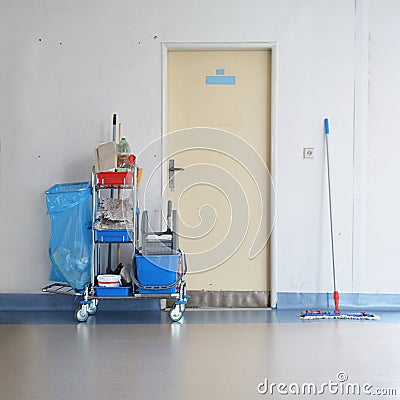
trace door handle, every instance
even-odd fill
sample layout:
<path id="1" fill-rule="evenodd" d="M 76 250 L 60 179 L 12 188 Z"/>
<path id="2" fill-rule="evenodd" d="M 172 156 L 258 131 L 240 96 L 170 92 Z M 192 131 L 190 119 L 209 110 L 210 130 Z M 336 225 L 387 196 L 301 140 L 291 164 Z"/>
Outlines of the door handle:
<path id="1" fill-rule="evenodd" d="M 174 163 L 175 161 L 174 159 L 170 159 L 169 162 L 169 189 L 174 189 L 175 187 L 175 171 L 182 171 L 185 169 L 183 168 L 176 168 Z"/>

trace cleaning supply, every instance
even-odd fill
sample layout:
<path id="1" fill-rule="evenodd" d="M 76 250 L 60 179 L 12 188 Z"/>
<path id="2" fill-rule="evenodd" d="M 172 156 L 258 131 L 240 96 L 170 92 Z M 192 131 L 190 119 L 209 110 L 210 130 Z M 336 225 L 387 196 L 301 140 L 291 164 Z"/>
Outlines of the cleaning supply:
<path id="1" fill-rule="evenodd" d="M 121 286 L 121 277 L 120 275 L 112 274 L 107 274 L 103 275 L 99 275 L 97 276 L 98 286 L 103 287 L 117 287 Z"/>
<path id="2" fill-rule="evenodd" d="M 327 312 L 319 310 L 308 310 L 304 311 L 299 315 L 300 319 L 304 320 L 327 319 L 344 319 L 365 320 L 380 320 L 379 316 L 370 313 L 364 312 L 353 312 L 345 313 Z"/>
<path id="3" fill-rule="evenodd" d="M 328 117 L 324 121 L 327 168 L 328 192 L 329 215 L 330 229 L 331 255 L 333 275 L 333 290 L 334 288 L 333 296 L 335 307 L 334 312 L 326 312 L 319 310 L 310 310 L 304 311 L 299 314 L 299 318 L 306 320 L 311 319 L 346 319 L 369 320 L 379 320 L 379 317 L 373 314 L 363 312 L 341 313 L 339 305 L 339 292 L 337 291 L 336 280 L 335 255 L 334 246 L 333 221 L 332 213 L 331 194 L 330 171 L 329 148 L 329 142 L 328 137 L 330 133 Z"/>
<path id="4" fill-rule="evenodd" d="M 120 141 L 117 146 L 117 171 L 121 172 L 129 170 L 131 166 L 129 156 L 130 158 L 131 151 L 129 143 L 127 142 L 126 137 L 122 137 Z"/>

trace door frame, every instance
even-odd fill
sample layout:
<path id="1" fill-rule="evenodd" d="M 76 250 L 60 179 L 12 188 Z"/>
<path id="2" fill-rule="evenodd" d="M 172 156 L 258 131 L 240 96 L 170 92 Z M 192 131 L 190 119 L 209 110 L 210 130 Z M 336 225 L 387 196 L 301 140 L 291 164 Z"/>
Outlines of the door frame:
<path id="1" fill-rule="evenodd" d="M 277 56 L 278 46 L 276 41 L 269 42 L 233 42 L 229 43 L 225 42 L 220 43 L 216 42 L 161 42 L 162 74 L 162 98 L 161 123 L 162 127 L 161 138 L 161 152 L 162 160 L 167 160 L 167 154 L 166 138 L 167 134 L 167 105 L 168 52 L 172 50 L 190 51 L 213 50 L 271 50 L 271 119 L 270 123 L 271 141 L 271 159 L 270 172 L 274 185 L 274 190 L 271 194 L 271 200 L 274 204 L 275 215 L 271 215 L 271 220 L 274 221 L 270 239 L 270 301 L 272 309 L 277 306 L 277 226 L 276 211 L 277 207 L 276 202 L 277 172 Z M 167 167 L 165 161 L 161 171 L 161 187 L 166 187 L 168 180 Z M 161 189 L 162 204 L 166 205 L 166 200 Z"/>

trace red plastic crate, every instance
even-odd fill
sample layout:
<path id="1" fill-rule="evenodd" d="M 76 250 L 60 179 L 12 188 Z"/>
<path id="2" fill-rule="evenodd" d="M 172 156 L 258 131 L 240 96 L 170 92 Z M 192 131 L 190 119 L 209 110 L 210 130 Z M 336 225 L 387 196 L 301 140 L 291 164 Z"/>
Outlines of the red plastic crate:
<path id="1" fill-rule="evenodd" d="M 107 186 L 116 185 L 132 185 L 133 183 L 133 175 L 132 171 L 127 171 L 125 172 L 99 172 L 97 175 L 97 181 L 99 185 Z"/>

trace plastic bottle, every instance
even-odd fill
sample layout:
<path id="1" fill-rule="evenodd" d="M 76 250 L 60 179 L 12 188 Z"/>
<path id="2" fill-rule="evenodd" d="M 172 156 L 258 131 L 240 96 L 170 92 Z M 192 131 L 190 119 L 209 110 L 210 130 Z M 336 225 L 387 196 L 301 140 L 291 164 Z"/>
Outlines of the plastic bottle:
<path id="1" fill-rule="evenodd" d="M 129 157 L 131 153 L 131 150 L 129 144 L 126 139 L 126 137 L 122 137 L 122 138 L 118 145 L 117 146 L 117 170 L 120 171 L 125 171 L 130 168 L 130 164 Z"/>

